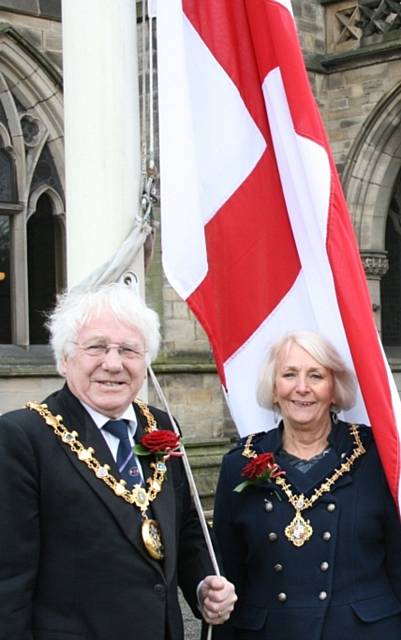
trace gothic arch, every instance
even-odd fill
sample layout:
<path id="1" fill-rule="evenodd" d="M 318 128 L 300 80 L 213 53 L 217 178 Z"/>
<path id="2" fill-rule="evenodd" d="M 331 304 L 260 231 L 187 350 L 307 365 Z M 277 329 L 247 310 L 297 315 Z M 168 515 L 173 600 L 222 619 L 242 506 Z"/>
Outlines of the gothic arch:
<path id="1" fill-rule="evenodd" d="M 385 233 L 388 211 L 395 183 L 401 167 L 401 81 L 387 95 L 383 97 L 363 126 L 352 148 L 343 173 L 343 184 L 361 252 L 385 251 Z"/>
<path id="2" fill-rule="evenodd" d="M 0 122 L 0 148 L 2 148 L 6 150 L 14 155 L 10 135 L 6 127 Z"/>
<path id="3" fill-rule="evenodd" d="M 35 212 L 37 207 L 37 203 L 40 197 L 45 193 L 48 197 L 52 204 L 53 210 L 53 215 L 60 216 L 64 225 L 65 211 L 64 204 L 58 192 L 54 188 L 43 185 L 32 192 L 29 201 L 28 211 L 27 216 L 27 220 L 29 220 L 30 216 Z"/>
<path id="4" fill-rule="evenodd" d="M 349 206 L 371 294 L 373 308 L 379 330 L 383 329 L 383 339 L 386 345 L 400 341 L 401 337 L 397 328 L 397 338 L 389 340 L 391 325 L 398 326 L 400 317 L 399 300 L 392 294 L 399 289 L 400 281 L 397 251 L 388 252 L 386 241 L 389 242 L 388 227 L 390 204 L 396 190 L 401 168 L 401 82 L 398 82 L 390 92 L 381 99 L 363 126 L 351 150 L 343 175 L 343 182 L 345 193 Z"/>
<path id="5" fill-rule="evenodd" d="M 49 147 L 59 176 L 63 186 L 64 178 L 63 107 L 61 76 L 55 67 L 41 54 L 11 27 L 0 29 L 0 93 L 3 105 L 10 127 L 10 133 L 18 164 L 21 170 L 19 176 L 19 189 L 22 196 L 29 187 L 29 168 L 34 162 L 34 155 L 45 143 Z M 30 146 L 27 142 L 23 124 L 25 119 L 30 118 L 38 123 L 37 144 Z M 28 176 L 28 185 L 24 177 Z"/>

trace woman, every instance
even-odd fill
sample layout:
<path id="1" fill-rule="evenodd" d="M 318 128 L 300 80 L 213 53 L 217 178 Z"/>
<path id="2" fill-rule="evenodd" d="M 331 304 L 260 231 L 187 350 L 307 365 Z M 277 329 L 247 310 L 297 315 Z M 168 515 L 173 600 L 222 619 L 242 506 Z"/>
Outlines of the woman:
<path id="1" fill-rule="evenodd" d="M 395 506 L 389 492 L 369 427 L 344 423 L 337 419 L 337 411 L 353 406 L 356 388 L 354 377 L 328 342 L 314 332 L 290 333 L 273 347 L 265 364 L 258 388 L 258 400 L 260 405 L 280 411 L 282 419 L 277 429 L 247 437 L 224 458 L 216 496 L 214 528 L 221 552 L 225 574 L 236 586 L 238 602 L 230 621 L 214 632 L 214 638 L 243 640 L 401 640 L 401 527 Z"/>

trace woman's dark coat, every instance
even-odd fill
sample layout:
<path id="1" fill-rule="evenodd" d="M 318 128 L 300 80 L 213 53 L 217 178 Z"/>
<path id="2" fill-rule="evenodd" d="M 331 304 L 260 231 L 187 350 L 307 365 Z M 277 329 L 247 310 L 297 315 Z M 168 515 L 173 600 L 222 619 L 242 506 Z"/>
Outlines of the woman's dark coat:
<path id="1" fill-rule="evenodd" d="M 310 509 L 302 513 L 314 528 L 312 538 L 298 549 L 285 537 L 284 530 L 296 514 L 283 492 L 272 484 L 248 488 L 241 493 L 233 492 L 234 487 L 244 480 L 240 471 L 249 461 L 243 455 L 244 441 L 224 457 L 216 498 L 214 528 L 222 555 L 225 575 L 235 583 L 239 599 L 230 622 L 214 632 L 214 639 L 258 640 L 401 640 L 401 528 L 399 518 L 388 489 L 369 427 L 360 427 L 361 438 L 367 451 L 341 479 Z M 305 475 L 290 465 L 284 456 L 278 455 L 282 441 L 282 429 L 256 435 L 254 439 L 256 453 L 273 452 L 296 493 L 309 496 L 351 452 L 354 446 L 347 423 L 333 425 L 330 439 L 332 450 Z"/>

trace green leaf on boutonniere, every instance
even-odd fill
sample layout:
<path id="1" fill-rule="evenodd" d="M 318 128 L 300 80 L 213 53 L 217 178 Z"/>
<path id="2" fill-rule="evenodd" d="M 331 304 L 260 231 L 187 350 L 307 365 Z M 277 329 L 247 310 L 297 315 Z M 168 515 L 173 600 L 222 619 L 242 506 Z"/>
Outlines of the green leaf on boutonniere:
<path id="1" fill-rule="evenodd" d="M 152 453 L 149 449 L 138 443 L 134 445 L 134 446 L 132 449 L 133 453 L 139 456 L 143 455 L 147 456 L 151 454 Z"/>
<path id="2" fill-rule="evenodd" d="M 248 487 L 253 485 L 256 483 L 249 480 L 246 480 L 239 484 L 234 488 L 234 491 L 239 493 L 241 492 Z"/>

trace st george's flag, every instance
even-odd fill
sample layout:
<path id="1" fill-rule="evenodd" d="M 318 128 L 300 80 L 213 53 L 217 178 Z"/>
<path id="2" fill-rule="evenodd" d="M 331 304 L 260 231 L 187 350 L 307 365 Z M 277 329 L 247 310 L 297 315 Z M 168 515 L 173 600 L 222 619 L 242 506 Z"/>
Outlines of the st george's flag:
<path id="1" fill-rule="evenodd" d="M 393 496 L 400 505 L 400 445 L 401 403 L 372 316 L 370 297 L 349 214 L 322 120 L 311 90 L 297 34 L 290 0 L 157 0 L 157 13 L 162 245 L 164 271 L 170 283 L 192 310 L 209 336 L 219 374 L 233 418 L 241 436 L 273 427 L 274 415 L 258 406 L 255 393 L 259 371 L 270 345 L 289 330 L 317 330 L 333 343 L 349 367 L 355 371 L 359 383 L 358 404 L 343 417 L 372 426 Z"/>

